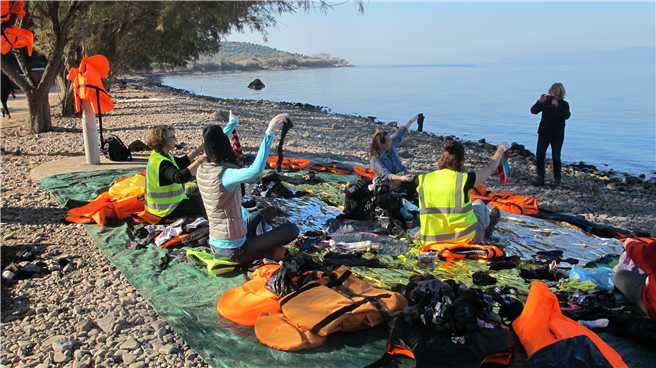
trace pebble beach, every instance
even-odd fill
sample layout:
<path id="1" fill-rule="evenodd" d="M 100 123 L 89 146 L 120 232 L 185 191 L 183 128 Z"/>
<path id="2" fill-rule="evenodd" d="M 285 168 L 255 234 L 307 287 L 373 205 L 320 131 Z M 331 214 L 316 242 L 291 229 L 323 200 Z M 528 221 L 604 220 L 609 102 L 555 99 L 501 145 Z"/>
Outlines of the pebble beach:
<path id="1" fill-rule="evenodd" d="M 0 367 L 207 367 L 206 363 L 186 344 L 137 292 L 99 250 L 81 225 L 64 222 L 67 210 L 29 178 L 29 171 L 44 163 L 84 155 L 81 117 L 59 116 L 57 106 L 52 106 L 53 131 L 34 135 L 3 118 L 1 144 L 2 200 L 1 221 L 2 269 L 27 252 L 48 266 L 28 280 L 2 280 L 1 337 Z M 255 154 L 260 145 L 269 120 L 278 113 L 287 112 L 294 124 L 285 141 L 285 155 L 301 156 L 309 154 L 330 156 L 369 165 L 368 149 L 376 128 L 393 132 L 418 112 L 400 110 L 397 122 L 379 122 L 376 118 L 329 113 L 325 108 L 306 104 L 255 100 L 221 99 L 196 95 L 162 86 L 158 74 L 119 77 L 109 88 L 116 109 L 102 116 L 105 133 L 117 134 L 126 145 L 136 140 L 145 141 L 149 127 L 159 124 L 174 124 L 179 143 L 184 147 L 173 152 L 177 157 L 202 144 L 202 128 L 217 123 L 218 111 L 231 111 L 240 118 L 237 128 L 245 154 Z M 551 187 L 552 171 L 547 165 L 547 186 L 537 187 L 530 184 L 535 177 L 534 159 L 531 154 L 536 142 L 513 142 L 513 136 L 505 138 L 514 145 L 511 159 L 512 177 L 506 185 L 493 176 L 484 185 L 494 192 L 509 191 L 522 196 L 537 197 L 539 208 L 578 215 L 591 222 L 656 234 L 656 173 L 646 173 L 640 177 L 610 174 L 581 163 L 564 167 L 561 187 Z M 447 141 L 457 137 L 417 131 L 415 124 L 397 151 L 411 173 L 418 174 L 436 170 L 441 148 Z M 462 141 L 466 148 L 466 171 L 476 170 L 486 165 L 499 142 L 484 142 L 485 132 L 480 131 L 480 141 Z"/>

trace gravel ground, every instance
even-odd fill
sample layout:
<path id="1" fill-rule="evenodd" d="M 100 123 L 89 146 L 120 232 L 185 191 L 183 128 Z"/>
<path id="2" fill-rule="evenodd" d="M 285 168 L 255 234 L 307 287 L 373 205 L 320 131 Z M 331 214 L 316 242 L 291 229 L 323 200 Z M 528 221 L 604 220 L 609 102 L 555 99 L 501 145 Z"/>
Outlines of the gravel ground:
<path id="1" fill-rule="evenodd" d="M 203 367 L 208 366 L 159 316 L 96 247 L 81 225 L 64 223 L 66 210 L 28 178 L 29 171 L 42 163 L 84 154 L 80 118 L 54 115 L 52 132 L 29 136 L 19 129 L 2 128 L 1 152 L 2 172 L 2 269 L 11 263 L 36 257 L 40 267 L 31 279 L 2 281 L 1 342 L 0 367 Z M 220 99 L 197 96 L 160 86 L 157 76 L 130 76 L 113 85 L 110 93 L 115 103 L 115 110 L 103 116 L 103 124 L 107 132 L 117 134 L 126 144 L 137 139 L 144 140 L 150 126 L 156 124 L 175 124 L 177 137 L 186 147 L 173 153 L 179 155 L 202 143 L 201 129 L 214 121 L 216 110 L 231 110 L 240 117 L 238 130 L 245 153 L 255 153 L 260 144 L 268 121 L 279 112 L 288 112 L 295 126 L 286 137 L 285 148 L 288 154 L 318 154 L 335 155 L 368 165 L 368 146 L 375 129 L 394 130 L 395 122 L 382 123 L 369 118 L 326 113 L 323 108 L 309 105 L 247 100 Z M 513 174 L 511 183 L 504 185 L 496 178 L 487 179 L 486 186 L 493 191 L 510 191 L 516 194 L 537 198 L 541 208 L 582 215 L 591 222 L 656 233 L 656 178 L 653 173 L 641 178 L 596 171 L 582 164 L 564 169 L 563 184 L 560 188 L 531 186 L 535 170 L 533 157 L 518 154 L 511 159 Z M 455 138 L 411 131 L 397 151 L 413 174 L 435 170 L 439 149 L 447 140 Z M 467 149 L 467 169 L 474 170 L 486 165 L 495 147 L 486 142 L 464 142 Z M 399 116 L 399 126 L 414 114 L 408 111 L 407 116 Z M 519 142 L 531 147 L 536 142 Z"/>

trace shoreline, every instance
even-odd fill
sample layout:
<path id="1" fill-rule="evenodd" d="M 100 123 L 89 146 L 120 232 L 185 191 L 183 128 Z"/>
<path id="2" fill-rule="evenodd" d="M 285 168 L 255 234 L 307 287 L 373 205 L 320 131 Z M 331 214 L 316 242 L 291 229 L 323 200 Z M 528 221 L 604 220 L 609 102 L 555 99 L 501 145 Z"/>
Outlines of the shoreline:
<path id="1" fill-rule="evenodd" d="M 306 96 L 298 93 L 264 93 L 265 97 L 241 88 L 241 84 L 248 78 L 248 74 L 266 81 L 265 76 L 254 72 L 233 73 L 229 72 L 220 72 L 215 77 L 211 77 L 213 72 L 208 72 L 208 78 L 219 80 L 231 81 L 231 89 L 218 88 L 215 81 L 204 83 L 201 74 L 171 76 L 174 81 L 169 81 L 172 85 L 183 87 L 200 95 L 210 92 L 223 95 L 224 98 L 235 96 L 245 99 L 267 98 L 270 101 L 297 101 L 304 103 L 308 101 L 317 105 L 328 103 L 325 107 L 332 111 L 357 116 L 367 115 L 382 116 L 381 120 L 385 122 L 398 120 L 398 115 L 384 106 L 380 106 L 367 100 L 368 111 L 363 111 L 355 104 L 328 96 L 324 99 L 315 94 Z M 563 156 L 564 162 L 568 165 L 578 165 L 582 161 L 587 165 L 595 165 L 598 171 L 608 172 L 619 177 L 644 175 L 647 179 L 656 176 L 656 172 L 651 158 L 644 152 L 634 154 L 625 148 L 617 147 L 619 151 L 614 153 L 606 149 L 596 150 L 598 146 L 583 138 L 588 134 L 583 132 L 581 127 L 590 122 L 582 117 L 578 117 L 570 128 L 571 138 L 567 138 Z M 498 132 L 485 130 L 485 125 L 464 121 L 465 126 L 461 127 L 458 119 L 448 118 L 443 123 L 439 118 L 440 112 L 422 102 L 422 107 L 414 106 L 418 111 L 429 110 L 434 117 L 425 128 L 439 135 L 454 135 L 466 140 L 492 139 L 499 142 L 508 138 Z M 511 119 L 510 124 L 521 125 L 514 139 L 534 151 L 537 140 L 536 130 L 539 117 L 535 118 L 527 113 L 526 119 L 535 120 L 535 130 L 527 127 L 524 120 Z M 340 90 L 333 87 L 328 89 L 333 93 Z M 643 138 L 639 144 L 649 144 Z M 380 111 L 370 110 L 377 105 Z M 351 98 L 359 98 L 354 95 L 350 95 Z M 162 74 L 163 81 L 167 74 Z M 334 106 L 341 110 L 333 110 Z M 640 125 L 645 121 L 640 120 Z M 240 84 L 234 84 L 238 80 Z M 204 86 L 211 89 L 202 88 Z"/>
<path id="2" fill-rule="evenodd" d="M 82 225 L 63 222 L 67 211 L 28 177 L 30 171 L 41 164 L 84 154 L 81 118 L 53 114 L 53 131 L 34 135 L 9 134 L 8 126 L 3 123 L 1 140 L 2 204 L 2 266 L 17 259 L 19 252 L 26 251 L 43 262 L 45 270 L 33 279 L 2 282 L 2 335 L 0 364 L 34 366 L 41 363 L 83 366 L 145 366 L 208 367 L 206 363 L 177 335 L 97 248 Z M 143 141 L 150 126 L 158 124 L 175 124 L 177 137 L 184 147 L 173 152 L 178 157 L 202 143 L 201 131 L 206 125 L 219 123 L 214 118 L 216 110 L 231 111 L 240 118 L 237 128 L 245 154 L 257 152 L 269 120 L 281 111 L 289 113 L 295 126 L 286 135 L 285 150 L 287 155 L 322 155 L 360 162 L 368 167 L 368 147 L 375 129 L 394 131 L 392 126 L 375 124 L 366 118 L 325 112 L 315 106 L 258 100 L 225 99 L 196 95 L 159 84 L 157 75 L 136 75 L 120 78 L 111 87 L 110 94 L 115 102 L 115 109 L 103 115 L 104 133 L 115 133 L 126 145 L 138 139 Z M 522 156 L 516 147 L 517 154 L 510 159 L 513 175 L 509 183 L 504 185 L 494 176 L 485 182 L 486 189 L 497 192 L 508 191 L 527 197 L 536 197 L 540 208 L 579 215 L 591 222 L 656 233 L 656 180 L 610 178 L 600 174 L 586 173 L 584 169 L 565 169 L 563 175 L 563 185 L 559 188 L 531 186 L 535 171 L 528 156 Z M 411 173 L 418 174 L 435 170 L 440 149 L 449 138 L 412 130 L 396 149 Z M 463 140 L 466 150 L 466 171 L 477 170 L 486 165 L 492 155 L 493 145 Z M 105 317 L 115 312 L 123 326 L 116 331 L 103 329 Z M 63 352 L 53 350 L 51 342 L 62 338 L 73 339 L 76 343 Z M 123 346 L 139 346 L 131 351 Z M 547 168 L 548 183 L 552 178 Z"/>
<path id="3" fill-rule="evenodd" d="M 582 170 L 588 173 L 593 173 L 597 172 L 610 177 L 619 179 L 628 178 L 633 181 L 637 178 L 644 179 L 656 178 L 656 171 L 643 173 L 638 171 L 632 172 L 616 169 L 609 164 L 601 163 L 608 168 L 599 169 L 599 165 L 597 165 L 578 160 L 578 162 L 574 161 L 563 161 L 562 166 L 564 168 Z M 390 123 L 385 123 L 372 116 L 355 115 L 346 113 L 335 112 L 328 106 L 314 105 L 303 102 L 264 100 L 247 99 L 238 99 L 251 102 L 261 101 L 298 106 L 305 106 L 309 109 L 315 108 L 321 111 L 346 118 L 357 119 L 368 119 L 373 123 L 379 125 L 386 125 Z M 203 74 L 207 72 L 189 70 L 185 71 L 169 73 L 152 73 L 153 77 L 152 83 L 158 83 L 161 87 L 200 98 L 206 98 L 213 101 L 230 100 L 236 100 L 231 98 L 224 98 L 201 94 L 196 93 L 191 91 L 162 84 L 162 79 L 168 75 L 187 74 Z M 469 141 L 474 141 L 481 143 L 486 142 L 486 137 L 474 138 L 474 140 L 467 139 L 454 135 L 439 135 L 432 132 L 427 132 L 443 138 L 448 137 L 464 142 Z M 255 71 L 211 71 L 208 73 L 234 73 L 239 72 L 250 73 Z M 296 70 L 289 68 L 270 68 L 265 70 Z M 545 162 L 552 163 L 551 158 L 547 157 Z M 525 144 L 518 142 L 513 142 L 525 147 Z M 297 68 L 300 69 L 319 69 L 317 68 Z M 533 151 L 529 150 L 534 155 Z"/>

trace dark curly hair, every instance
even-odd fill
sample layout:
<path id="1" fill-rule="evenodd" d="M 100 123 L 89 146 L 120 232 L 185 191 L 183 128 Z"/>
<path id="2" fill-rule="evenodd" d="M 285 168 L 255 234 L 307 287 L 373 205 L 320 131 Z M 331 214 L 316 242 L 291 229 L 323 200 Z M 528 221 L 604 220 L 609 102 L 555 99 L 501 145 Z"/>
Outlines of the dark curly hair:
<path id="1" fill-rule="evenodd" d="M 440 169 L 448 169 L 453 170 L 457 172 L 462 172 L 464 165 L 464 152 L 465 154 L 464 146 L 459 141 L 451 140 L 445 144 L 442 150 L 443 151 L 439 161 L 438 165 Z"/>

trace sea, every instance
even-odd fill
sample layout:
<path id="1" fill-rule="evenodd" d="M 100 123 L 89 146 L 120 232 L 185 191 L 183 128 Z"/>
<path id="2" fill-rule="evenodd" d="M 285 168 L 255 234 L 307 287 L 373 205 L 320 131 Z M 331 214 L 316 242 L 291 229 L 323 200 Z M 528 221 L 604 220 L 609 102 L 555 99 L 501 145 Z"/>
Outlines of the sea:
<path id="1" fill-rule="evenodd" d="M 247 72 L 180 73 L 163 77 L 163 84 L 197 94 L 223 98 L 299 102 L 325 107 L 330 112 L 374 117 L 385 123 L 396 121 L 400 126 L 419 112 L 425 115 L 424 130 L 442 136 L 453 135 L 464 140 L 478 141 L 483 138 L 489 143 L 516 142 L 535 152 L 540 115 L 530 114 L 530 108 L 554 82 L 563 83 L 566 89 L 566 101 L 570 103 L 571 118 L 567 120 L 562 157 L 564 164 L 583 162 L 594 165 L 600 170 L 634 175 L 645 174 L 648 178 L 656 175 L 656 71 L 654 63 L 600 64 L 567 65 L 415 65 L 367 66 L 288 70 L 262 70 Z M 248 89 L 248 84 L 257 77 L 267 86 L 259 91 Z M 549 149 L 547 158 L 552 157 Z"/>

